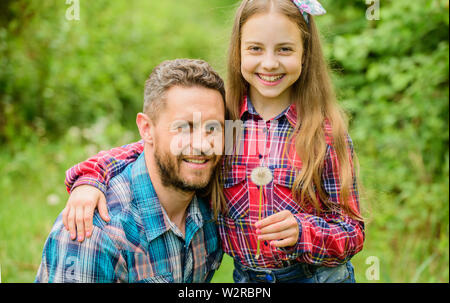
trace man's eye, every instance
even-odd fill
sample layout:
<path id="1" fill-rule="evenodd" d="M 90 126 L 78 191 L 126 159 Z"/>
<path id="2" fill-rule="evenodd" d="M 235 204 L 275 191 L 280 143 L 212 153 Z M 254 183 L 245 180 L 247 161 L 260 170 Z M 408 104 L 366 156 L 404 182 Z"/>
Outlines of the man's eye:
<path id="1" fill-rule="evenodd" d="M 209 124 L 211 125 L 206 125 L 205 128 L 206 132 L 210 133 L 214 133 L 219 131 L 220 130 L 220 126 L 215 124 Z"/>
<path id="2" fill-rule="evenodd" d="M 173 129 L 179 132 L 189 131 L 190 127 L 189 128 L 189 124 L 178 124 L 173 127 Z"/>
<path id="3" fill-rule="evenodd" d="M 209 126 L 208 128 L 207 126 L 207 131 L 211 133 L 217 131 L 217 128 L 214 126 Z"/>

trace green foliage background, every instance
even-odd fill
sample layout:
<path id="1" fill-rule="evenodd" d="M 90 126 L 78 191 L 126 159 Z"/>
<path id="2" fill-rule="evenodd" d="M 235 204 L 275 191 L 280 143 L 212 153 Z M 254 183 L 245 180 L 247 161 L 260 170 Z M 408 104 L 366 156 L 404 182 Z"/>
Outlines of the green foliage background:
<path id="1" fill-rule="evenodd" d="M 199 58 L 209 61 L 224 78 L 227 44 L 237 0 L 91 1 L 80 0 L 80 20 L 67 21 L 66 10 L 71 7 L 62 0 L 24 1 L 3 0 L 0 4 L 0 185 L 0 262 L 2 282 L 32 282 L 40 262 L 42 247 L 55 218 L 63 208 L 68 197 L 63 184 L 65 169 L 101 150 L 128 143 L 139 139 L 134 122 L 136 113 L 141 110 L 144 81 L 154 66 L 163 60 L 182 57 Z M 329 13 L 316 19 L 323 36 L 323 46 L 331 67 L 340 102 L 350 115 L 350 130 L 360 162 L 360 175 L 364 187 L 362 203 L 367 220 L 365 249 L 353 258 L 358 282 L 449 282 L 449 103 L 449 0 L 380 0 L 379 20 L 367 20 L 366 11 L 370 6 L 362 0 L 321 0 Z M 232 261 L 226 257 L 213 282 L 231 282 Z M 380 280 L 370 280 L 366 272 L 379 263 Z"/>

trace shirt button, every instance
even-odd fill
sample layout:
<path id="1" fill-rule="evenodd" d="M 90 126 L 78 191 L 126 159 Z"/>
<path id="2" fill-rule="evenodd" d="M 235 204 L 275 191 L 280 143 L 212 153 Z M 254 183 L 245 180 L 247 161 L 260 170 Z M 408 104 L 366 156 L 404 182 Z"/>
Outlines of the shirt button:
<path id="1" fill-rule="evenodd" d="M 259 159 L 263 158 L 263 155 L 259 154 L 258 158 L 259 156 Z"/>

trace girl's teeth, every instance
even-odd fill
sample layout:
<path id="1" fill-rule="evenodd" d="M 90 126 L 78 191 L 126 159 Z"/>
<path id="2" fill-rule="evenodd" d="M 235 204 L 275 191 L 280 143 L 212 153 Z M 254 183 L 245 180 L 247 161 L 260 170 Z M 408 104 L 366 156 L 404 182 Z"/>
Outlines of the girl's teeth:
<path id="1" fill-rule="evenodd" d="M 274 82 L 277 81 L 283 77 L 283 75 L 275 76 L 264 76 L 259 74 L 258 76 L 263 80 L 266 81 L 270 82 Z"/>

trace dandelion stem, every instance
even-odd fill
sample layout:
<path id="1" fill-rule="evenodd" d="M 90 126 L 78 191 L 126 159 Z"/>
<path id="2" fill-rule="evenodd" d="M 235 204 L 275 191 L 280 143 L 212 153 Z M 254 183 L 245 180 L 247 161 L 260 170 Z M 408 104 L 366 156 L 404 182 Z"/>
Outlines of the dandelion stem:
<path id="1" fill-rule="evenodd" d="M 259 207 L 258 220 L 260 221 L 262 218 L 262 208 L 263 190 L 263 186 L 259 186 L 260 190 Z M 257 237 L 257 251 L 256 258 L 258 259 L 260 255 L 260 242 Z"/>

